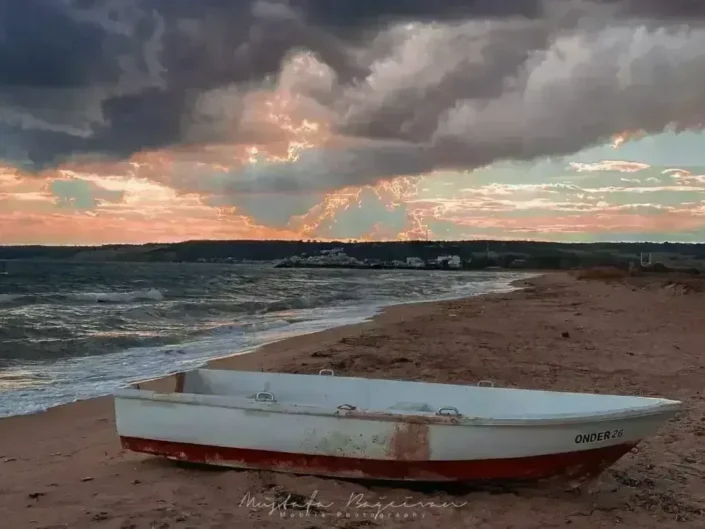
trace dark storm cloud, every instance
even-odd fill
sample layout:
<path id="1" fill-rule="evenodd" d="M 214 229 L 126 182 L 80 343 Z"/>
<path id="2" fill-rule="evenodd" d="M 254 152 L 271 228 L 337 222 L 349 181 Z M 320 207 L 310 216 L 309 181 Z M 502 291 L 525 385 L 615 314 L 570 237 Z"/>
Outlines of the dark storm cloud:
<path id="1" fill-rule="evenodd" d="M 233 175 L 223 188 L 231 192 L 274 189 L 285 190 L 326 189 L 442 167 L 471 168 L 503 158 L 523 159 L 577 150 L 626 127 L 659 130 L 672 121 L 702 116 L 705 76 L 696 47 L 703 44 L 699 19 L 705 16 L 705 3 L 682 0 L 517 1 L 509 0 L 114 0 L 27 0 L 0 4 L 0 157 L 33 170 L 53 165 L 75 155 L 124 158 L 135 152 L 188 142 L 257 139 L 264 142 L 271 130 L 241 124 L 248 109 L 244 96 L 250 88 L 280 82 L 285 75 L 305 106 L 325 114 L 338 132 L 363 140 L 351 148 L 309 153 L 289 168 L 274 166 Z M 283 69 L 282 61 L 298 50 L 311 50 L 325 75 Z M 664 32 L 657 26 L 675 21 L 695 26 Z M 630 17 L 648 18 L 649 26 L 627 25 Z M 678 44 L 685 49 L 679 57 L 672 51 Z M 413 29 L 399 24 L 417 22 Z"/>
<path id="2" fill-rule="evenodd" d="M 410 21 L 451 20 L 468 16 L 479 17 L 502 17 L 512 15 L 532 17 L 538 16 L 542 10 L 542 0 L 525 0 L 519 2 L 515 0 L 439 0 L 433 1 L 421 0 L 292 0 L 291 4 L 307 14 L 307 19 L 310 23 L 318 26 L 346 30 L 375 27 L 389 22 Z"/>
<path id="3" fill-rule="evenodd" d="M 255 82 L 278 71 L 283 57 L 294 48 L 308 48 L 319 54 L 323 61 L 344 76 L 360 73 L 332 28 L 361 28 L 377 25 L 381 18 L 428 18 L 457 12 L 468 13 L 476 3 L 479 14 L 497 12 L 492 1 L 471 2 L 454 0 L 435 2 L 432 10 L 428 2 L 400 0 L 386 2 L 361 0 L 332 2 L 317 0 L 270 1 L 182 0 L 30 0 L 26 2 L 3 2 L 0 8 L 0 134 L 9 140 L 0 154 L 42 165 L 71 154 L 96 152 L 122 156 L 143 149 L 178 143 L 184 136 L 182 117 L 190 112 L 200 92 L 234 83 Z"/>
<path id="4" fill-rule="evenodd" d="M 603 2 L 617 4 L 621 5 L 622 12 L 647 17 L 668 18 L 672 18 L 688 20 L 705 17 L 705 3 L 699 0 L 602 0 Z"/>

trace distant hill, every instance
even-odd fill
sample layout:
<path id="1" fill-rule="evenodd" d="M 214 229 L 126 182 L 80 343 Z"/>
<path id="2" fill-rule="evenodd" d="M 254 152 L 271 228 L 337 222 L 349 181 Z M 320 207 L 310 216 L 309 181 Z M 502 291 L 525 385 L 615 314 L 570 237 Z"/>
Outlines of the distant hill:
<path id="1" fill-rule="evenodd" d="M 362 261 L 404 261 L 408 257 L 418 257 L 425 260 L 434 259 L 443 255 L 457 255 L 464 261 L 472 261 L 472 268 L 484 268 L 490 266 L 510 267 L 514 263 L 522 263 L 521 267 L 545 269 L 567 269 L 588 266 L 609 266 L 628 267 L 630 262 L 638 263 L 641 251 L 652 253 L 654 259 L 669 266 L 699 268 L 705 267 L 705 244 L 665 243 L 583 243 L 579 244 L 521 241 L 420 241 L 398 242 L 352 242 L 278 241 L 237 240 L 233 241 L 190 241 L 167 244 L 84 246 L 0 246 L 0 260 L 67 260 L 85 262 L 230 262 L 275 261 L 298 255 L 318 255 L 321 251 L 342 248 L 346 254 Z"/>

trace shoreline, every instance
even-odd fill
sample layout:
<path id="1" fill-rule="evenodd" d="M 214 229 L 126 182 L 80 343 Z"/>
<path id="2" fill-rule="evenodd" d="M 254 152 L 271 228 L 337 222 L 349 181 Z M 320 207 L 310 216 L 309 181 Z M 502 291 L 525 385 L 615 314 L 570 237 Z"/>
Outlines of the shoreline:
<path id="1" fill-rule="evenodd" d="M 334 325 L 323 329 L 307 331 L 282 338 L 276 338 L 254 345 L 249 346 L 237 351 L 227 353 L 204 360 L 200 367 L 210 367 L 212 363 L 226 361 L 227 359 L 240 357 L 246 355 L 257 354 L 264 348 L 300 337 L 315 335 L 336 329 L 351 328 L 371 322 L 384 315 L 386 311 L 393 310 L 397 307 L 404 307 L 419 304 L 425 304 L 497 294 L 501 292 L 491 292 L 438 299 L 422 300 L 412 300 L 373 307 L 369 305 L 369 315 L 354 322 L 341 325 Z M 20 417 L 39 415 L 59 407 L 68 406 L 97 399 L 112 398 L 113 391 L 103 394 L 56 404 L 43 409 L 37 409 L 27 413 L 21 413 L 0 417 L 0 424 L 5 420 Z M 507 271 L 502 271 L 506 273 L 521 274 L 527 277 L 506 282 L 506 287 L 512 287 L 511 293 L 516 290 L 515 283 L 520 283 L 530 278 L 539 276 L 539 272 Z M 130 382 L 126 381 L 122 384 L 135 383 L 158 383 L 162 380 L 167 379 L 171 380 L 178 372 L 173 372 Z M 181 344 L 174 344 L 170 347 L 178 348 Z M 354 308 L 362 310 L 362 306 Z M 190 369 L 197 369 L 197 366 Z M 314 322 L 319 320 L 310 320 Z"/>
<path id="2" fill-rule="evenodd" d="M 486 378 L 503 387 L 658 396 L 684 401 L 684 411 L 601 476 L 591 488 L 577 495 L 554 489 L 531 489 L 501 493 L 474 488 L 456 490 L 404 488 L 267 472 L 203 470 L 121 450 L 116 436 L 111 396 L 59 406 L 37 414 L 0 419 L 0 464 L 6 477 L 0 502 L 8 527 L 75 528 L 102 526 L 112 529 L 232 527 L 247 529 L 271 527 L 359 529 L 363 525 L 353 519 L 282 518 L 265 507 L 241 504 L 246 494 L 261 501 L 290 493 L 342 505 L 355 494 L 367 501 L 456 502 L 463 507 L 419 510 L 415 519 L 369 519 L 369 527 L 510 527 L 528 529 L 567 525 L 580 529 L 618 524 L 628 529 L 677 526 L 692 529 L 700 528 L 705 509 L 704 463 L 705 399 L 702 388 L 705 361 L 701 353 L 701 331 L 705 323 L 701 294 L 675 295 L 664 287 L 663 278 L 626 278 L 621 281 L 579 281 L 565 273 L 553 273 L 518 281 L 524 289 L 449 300 L 389 306 L 370 321 L 276 341 L 252 352 L 209 361 L 209 367 L 313 374 L 327 367 L 342 375 L 471 384 Z M 165 385 L 173 376 L 156 380 Z"/>
<path id="3" fill-rule="evenodd" d="M 281 360 L 281 348 L 289 346 L 296 348 L 301 343 L 308 343 L 310 339 L 320 338 L 318 343 L 322 346 L 326 344 L 344 339 L 348 336 L 373 329 L 388 323 L 406 320 L 411 315 L 407 313 L 399 314 L 399 310 L 409 309 L 414 317 L 423 314 L 425 307 L 462 300 L 467 300 L 505 295 L 520 291 L 532 285 L 519 285 L 549 274 L 537 275 L 531 278 L 513 280 L 507 285 L 514 288 L 508 292 L 492 292 L 439 300 L 413 301 L 397 303 L 379 308 L 377 313 L 361 322 L 333 327 L 320 331 L 293 336 L 261 345 L 246 353 L 236 353 L 213 359 L 206 362 L 205 367 L 216 369 L 221 368 L 225 369 L 232 368 L 246 370 L 258 369 L 256 362 L 244 360 L 248 356 L 258 354 L 263 356 L 278 356 L 267 360 Z M 155 380 L 170 379 L 174 375 L 169 375 Z M 262 363 L 269 363 L 262 358 Z M 249 367 L 236 367 L 241 365 Z"/>

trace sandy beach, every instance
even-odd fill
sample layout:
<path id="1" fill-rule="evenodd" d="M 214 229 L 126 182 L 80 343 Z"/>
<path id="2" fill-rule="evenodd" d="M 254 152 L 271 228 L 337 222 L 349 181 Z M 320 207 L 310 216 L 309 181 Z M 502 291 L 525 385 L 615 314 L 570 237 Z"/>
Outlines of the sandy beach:
<path id="1" fill-rule="evenodd" d="M 327 367 L 345 375 L 466 383 L 487 379 L 505 387 L 661 396 L 684 401 L 684 411 L 584 490 L 569 492 L 560 488 L 480 489 L 458 486 L 447 488 L 401 488 L 274 473 L 195 468 L 121 450 L 114 428 L 112 398 L 102 398 L 63 406 L 35 415 L 0 420 L 0 512 L 3 528 L 53 528 L 165 529 L 290 527 L 295 529 L 386 527 L 432 528 L 443 527 L 542 529 L 553 527 L 698 528 L 705 525 L 705 357 L 702 348 L 705 325 L 704 294 L 666 286 L 667 277 L 634 277 L 614 281 L 580 280 L 560 272 L 527 281 L 522 291 L 450 301 L 392 307 L 370 322 L 299 337 L 269 345 L 256 352 L 212 362 L 218 368 L 314 373 Z M 284 518 L 267 503 L 288 498 L 297 499 L 314 497 L 324 506 Z"/>

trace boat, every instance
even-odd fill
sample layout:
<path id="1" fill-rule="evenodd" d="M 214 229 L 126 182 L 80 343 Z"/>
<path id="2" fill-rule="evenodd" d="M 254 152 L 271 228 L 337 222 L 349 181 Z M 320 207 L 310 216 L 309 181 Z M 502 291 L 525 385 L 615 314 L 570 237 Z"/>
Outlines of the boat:
<path id="1" fill-rule="evenodd" d="M 5 261 L 0 261 L 0 275 L 8 275 L 9 273 L 7 270 L 7 265 Z"/>
<path id="2" fill-rule="evenodd" d="M 679 401 L 655 398 L 500 388 L 483 380 L 474 386 L 338 376 L 328 370 L 312 375 L 208 369 L 196 369 L 159 381 L 162 387 L 141 383 L 125 386 L 114 393 L 117 432 L 124 449 L 193 463 L 353 479 L 433 482 L 499 480 L 531 481 L 562 477 L 578 485 L 596 476 L 634 448 L 643 439 L 654 434 L 661 425 L 682 407 Z"/>

